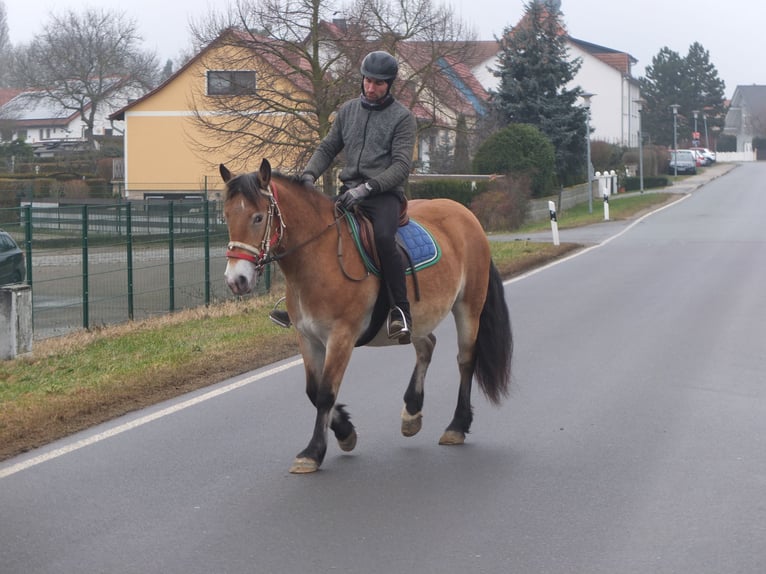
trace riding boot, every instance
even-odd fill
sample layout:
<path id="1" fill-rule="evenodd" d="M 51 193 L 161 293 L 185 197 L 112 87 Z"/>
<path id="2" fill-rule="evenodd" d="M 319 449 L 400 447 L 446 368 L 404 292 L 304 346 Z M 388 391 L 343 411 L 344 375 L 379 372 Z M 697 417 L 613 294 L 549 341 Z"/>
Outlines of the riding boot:
<path id="1" fill-rule="evenodd" d="M 409 302 L 405 300 L 399 302 L 392 307 L 389 313 L 388 324 L 388 338 L 397 340 L 401 344 L 407 344 L 411 343 L 412 323 Z"/>
<path id="2" fill-rule="evenodd" d="M 272 310 L 269 313 L 269 317 L 272 322 L 281 327 L 285 328 L 289 328 L 292 324 L 288 313 L 286 310 L 281 310 L 277 308 L 285 299 L 284 297 L 279 299 Z"/>
<path id="3" fill-rule="evenodd" d="M 275 309 L 269 312 L 269 317 L 272 322 L 279 326 L 284 328 L 288 328 L 292 325 L 287 311 Z"/>

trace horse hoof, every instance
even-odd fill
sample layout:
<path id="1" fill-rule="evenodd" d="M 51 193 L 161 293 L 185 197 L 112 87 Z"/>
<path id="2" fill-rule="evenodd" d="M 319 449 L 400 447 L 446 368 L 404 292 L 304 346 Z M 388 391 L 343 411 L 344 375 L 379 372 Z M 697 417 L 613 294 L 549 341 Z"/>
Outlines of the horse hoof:
<path id="1" fill-rule="evenodd" d="M 295 474 L 305 474 L 315 472 L 318 470 L 319 466 L 315 460 L 308 458 L 299 457 L 295 459 L 291 467 L 289 472 Z"/>
<path id="2" fill-rule="evenodd" d="M 338 438 L 338 443 L 341 450 L 345 452 L 350 452 L 355 448 L 357 441 L 357 434 L 355 429 L 353 429 L 349 436 L 342 440 Z"/>
<path id="3" fill-rule="evenodd" d="M 422 429 L 422 413 L 420 412 L 415 415 L 410 415 L 404 408 L 402 415 L 401 431 L 403 436 L 407 437 L 411 437 L 417 434 Z"/>
<path id="4" fill-rule="evenodd" d="M 464 433 L 451 430 L 446 430 L 443 434 L 439 440 L 439 445 L 460 445 L 464 444 L 465 440 L 465 435 Z"/>

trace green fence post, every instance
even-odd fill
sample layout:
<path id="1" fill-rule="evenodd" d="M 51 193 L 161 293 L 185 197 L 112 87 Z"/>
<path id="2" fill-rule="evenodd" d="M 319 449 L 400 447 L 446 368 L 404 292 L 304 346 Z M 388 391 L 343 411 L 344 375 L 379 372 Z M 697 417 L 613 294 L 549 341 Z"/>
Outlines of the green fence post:
<path id="1" fill-rule="evenodd" d="M 170 200 L 168 207 L 168 211 L 169 255 L 169 311 L 172 312 L 175 310 L 174 295 L 174 202 Z"/>
<path id="2" fill-rule="evenodd" d="M 83 327 L 88 330 L 89 324 L 89 291 L 88 287 L 89 283 L 88 270 L 88 206 L 83 204 L 82 209 L 82 296 L 83 310 L 82 314 L 83 320 Z"/>
<path id="3" fill-rule="evenodd" d="M 23 211 L 25 235 L 25 257 L 27 284 L 32 285 L 33 278 L 32 255 L 32 235 L 33 231 L 32 220 L 32 208 L 30 204 L 22 208 Z"/>
<path id="4" fill-rule="evenodd" d="M 204 297 L 205 305 L 208 306 L 211 300 L 210 263 L 210 215 L 209 202 L 206 198 L 204 205 L 204 287 Z"/>
<path id="5" fill-rule="evenodd" d="M 132 202 L 128 201 L 125 205 L 125 218 L 127 245 L 127 271 L 128 305 L 128 315 L 131 322 L 134 318 L 134 292 L 133 269 L 133 246 L 132 223 Z"/>

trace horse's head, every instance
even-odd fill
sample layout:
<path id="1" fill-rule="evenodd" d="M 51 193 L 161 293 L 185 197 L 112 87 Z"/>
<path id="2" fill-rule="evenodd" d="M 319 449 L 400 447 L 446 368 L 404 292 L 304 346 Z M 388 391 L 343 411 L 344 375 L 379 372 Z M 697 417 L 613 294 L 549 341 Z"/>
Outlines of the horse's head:
<path id="1" fill-rule="evenodd" d="M 270 189 L 271 181 L 271 165 L 265 158 L 261 164 L 258 172 L 234 175 L 222 164 L 218 167 L 226 186 L 226 193 L 224 205 L 224 213 L 229 233 L 225 278 L 232 292 L 239 295 L 252 291 L 261 275 L 264 264 L 268 262 L 271 249 L 280 238 L 279 222 L 275 222 L 277 207 Z"/>

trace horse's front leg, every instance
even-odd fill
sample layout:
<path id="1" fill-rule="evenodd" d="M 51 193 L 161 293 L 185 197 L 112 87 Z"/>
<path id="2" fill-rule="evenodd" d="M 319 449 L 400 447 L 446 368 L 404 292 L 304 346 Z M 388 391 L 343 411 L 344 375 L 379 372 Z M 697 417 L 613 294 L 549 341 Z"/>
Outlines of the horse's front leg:
<path id="1" fill-rule="evenodd" d="M 416 351 L 416 364 L 413 370 L 410 381 L 404 396 L 404 405 L 401 416 L 402 420 L 401 431 L 404 436 L 411 437 L 418 433 L 422 427 L 422 411 L 424 400 L 424 382 L 427 370 L 430 364 L 437 339 L 431 332 L 426 338 L 413 339 L 413 345 Z"/>
<path id="2" fill-rule="evenodd" d="M 353 348 L 353 342 L 348 347 L 335 350 L 329 348 L 325 354 L 324 348 L 303 353 L 307 379 L 306 392 L 317 411 L 312 437 L 307 447 L 298 454 L 291 467 L 290 472 L 299 474 L 315 472 L 323 462 L 327 448 L 327 428 L 331 427 L 339 442 L 341 449 L 348 451 L 352 450 L 356 443 L 356 432 L 348 414 L 342 406 L 335 404 L 339 388 Z"/>

